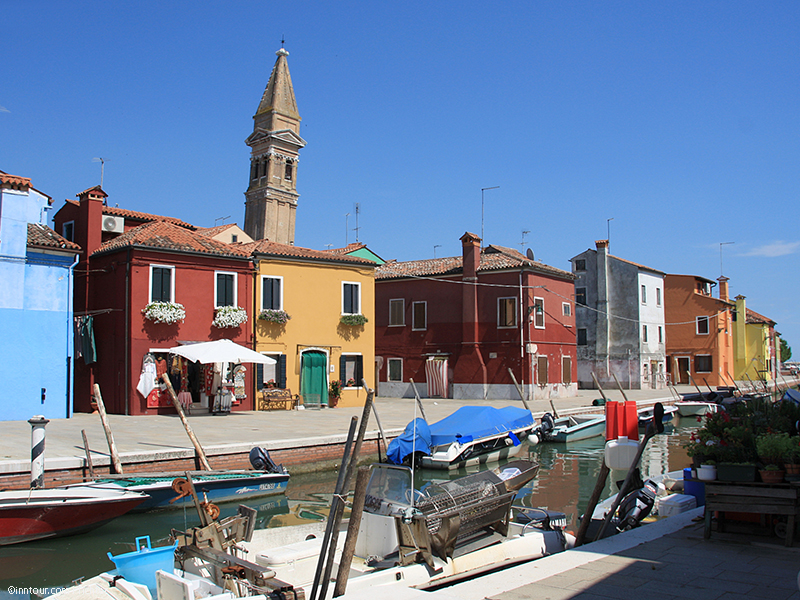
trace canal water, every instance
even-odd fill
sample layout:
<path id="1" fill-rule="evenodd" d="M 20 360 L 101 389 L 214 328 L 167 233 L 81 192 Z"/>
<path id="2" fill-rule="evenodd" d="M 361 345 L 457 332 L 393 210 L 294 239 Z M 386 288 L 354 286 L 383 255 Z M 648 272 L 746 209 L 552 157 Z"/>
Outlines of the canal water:
<path id="1" fill-rule="evenodd" d="M 133 550 L 135 538 L 149 535 L 153 546 L 166 545 L 171 529 L 185 530 L 198 524 L 196 511 L 192 509 L 124 516 L 92 532 L 78 536 L 0 547 L 0 599 L 10 597 L 19 598 L 20 594 L 9 594 L 8 589 L 34 588 L 48 590 L 69 585 L 78 578 L 88 578 L 115 567 L 106 554 L 118 555 Z M 526 445 L 518 459 L 527 457 L 540 463 L 539 474 L 518 495 L 516 502 L 522 505 L 561 511 L 567 515 L 568 529 L 576 533 L 580 516 L 585 510 L 603 460 L 604 441 L 601 436 L 586 441 L 564 444 Z M 285 495 L 264 498 L 249 505 L 258 510 L 257 528 L 280 527 L 326 520 L 337 472 L 292 475 Z M 700 424 L 693 418 L 678 420 L 650 442 L 642 458 L 642 474 L 649 476 L 682 469 L 690 462 L 682 445 Z M 422 471 L 416 474 L 418 487 L 443 478 L 454 478 L 469 473 L 463 470 L 458 472 Z M 625 472 L 612 472 L 602 499 L 617 491 L 612 482 L 624 479 Z M 235 513 L 237 504 L 222 505 L 221 518 Z"/>

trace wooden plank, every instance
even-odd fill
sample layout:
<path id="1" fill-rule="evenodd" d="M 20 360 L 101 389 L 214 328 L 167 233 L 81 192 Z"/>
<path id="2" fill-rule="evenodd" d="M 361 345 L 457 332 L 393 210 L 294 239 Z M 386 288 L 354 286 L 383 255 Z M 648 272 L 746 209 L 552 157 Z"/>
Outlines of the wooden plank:
<path id="1" fill-rule="evenodd" d="M 717 502 L 713 503 L 706 502 L 706 510 L 711 511 L 736 512 L 762 514 L 785 515 L 797 515 L 797 508 L 794 506 L 781 505 L 726 503 Z"/>

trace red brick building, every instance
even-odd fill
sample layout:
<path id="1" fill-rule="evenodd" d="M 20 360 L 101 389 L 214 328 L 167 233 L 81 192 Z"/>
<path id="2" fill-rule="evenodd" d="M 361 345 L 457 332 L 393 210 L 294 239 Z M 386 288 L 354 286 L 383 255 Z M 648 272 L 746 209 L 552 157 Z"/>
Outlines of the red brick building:
<path id="1" fill-rule="evenodd" d="M 379 376 L 379 394 L 383 396 L 412 396 L 411 379 L 423 395 L 459 398 L 519 399 L 509 369 L 523 388 L 527 399 L 576 395 L 576 340 L 574 314 L 574 276 L 570 273 L 535 261 L 510 248 L 491 246 L 481 249 L 481 238 L 466 232 L 462 238 L 462 256 L 406 262 L 387 262 L 376 270 L 376 357 Z"/>
<path id="2" fill-rule="evenodd" d="M 195 227 L 177 219 L 107 207 L 106 195 L 98 185 L 79 194 L 78 201 L 68 201 L 54 217 L 56 230 L 81 246 L 84 252 L 75 270 L 75 315 L 93 331 L 94 346 L 75 358 L 74 411 L 90 411 L 93 385 L 99 383 L 107 411 L 111 413 L 137 415 L 175 411 L 165 397 L 151 394 L 146 397 L 138 389 L 145 355 L 170 361 L 168 349 L 186 343 L 226 338 L 245 346 L 252 347 L 253 264 L 248 255 L 234 245 L 218 241 L 196 231 Z M 177 392 L 181 386 L 191 394 L 194 408 L 208 408 L 212 398 L 210 386 L 204 387 L 204 374 L 198 365 L 159 364 L 173 372 Z M 145 316 L 143 309 L 153 301 L 169 303 L 176 311 L 181 304 L 185 317 L 172 323 L 159 322 Z M 218 327 L 213 324 L 217 310 L 221 306 L 243 307 L 249 320 L 237 327 Z M 253 410 L 252 393 L 234 403 L 234 409 Z M 245 390 L 252 390 L 252 373 L 250 368 L 246 373 Z"/>

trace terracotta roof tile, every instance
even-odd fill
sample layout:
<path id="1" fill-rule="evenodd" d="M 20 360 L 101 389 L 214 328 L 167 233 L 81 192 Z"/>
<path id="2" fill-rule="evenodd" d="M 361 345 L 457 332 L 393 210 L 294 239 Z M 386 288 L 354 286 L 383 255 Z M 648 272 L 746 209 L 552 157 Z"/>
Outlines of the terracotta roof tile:
<path id="1" fill-rule="evenodd" d="M 120 216 L 124 218 L 142 222 L 162 221 L 172 223 L 188 229 L 195 230 L 198 228 L 179 219 L 165 216 L 124 209 L 117 207 L 103 206 L 103 215 Z M 75 206 L 79 206 L 79 201 L 67 199 L 64 201 Z"/>
<path id="2" fill-rule="evenodd" d="M 388 262 L 378 268 L 376 272 L 376 279 L 391 279 L 407 277 L 419 277 L 453 275 L 461 273 L 463 269 L 463 260 L 461 256 L 402 262 Z M 573 280 L 575 276 L 571 273 L 536 261 L 531 261 L 517 250 L 495 245 L 490 245 L 482 250 L 478 272 L 482 273 L 507 269 L 524 267 L 533 271 L 566 279 Z"/>
<path id="3" fill-rule="evenodd" d="M 243 251 L 240 245 L 233 245 L 217 241 L 171 222 L 163 221 L 151 221 L 127 231 L 103 244 L 93 255 L 100 254 L 130 247 L 141 247 L 174 251 L 207 254 L 211 255 L 241 258 L 249 257 L 248 253 Z"/>
<path id="4" fill-rule="evenodd" d="M 327 262 L 332 262 L 352 264 L 375 267 L 377 264 L 369 260 L 354 256 L 348 255 L 338 255 L 328 251 L 315 250 L 291 245 L 277 243 L 267 240 L 260 240 L 250 243 L 238 244 L 237 246 L 249 254 L 302 259 L 319 260 Z"/>
<path id="5" fill-rule="evenodd" d="M 345 254 L 356 251 L 361 249 L 366 248 L 366 244 L 360 243 L 351 243 L 346 246 L 347 247 L 331 249 L 326 249 L 325 252 L 336 254 Z"/>
<path id="6" fill-rule="evenodd" d="M 198 227 L 195 228 L 196 231 L 201 234 L 209 237 L 213 237 L 218 234 L 223 232 L 229 228 L 238 226 L 234 223 L 229 223 L 231 224 L 226 224 L 208 228 Z"/>
<path id="7" fill-rule="evenodd" d="M 746 307 L 746 324 L 766 324 L 772 326 L 776 325 L 776 322 Z"/>
<path id="8" fill-rule="evenodd" d="M 0 184 L 7 188 L 20 190 L 23 189 L 28 189 L 31 185 L 31 179 L 23 177 L 8 174 L 4 172 L 0 172 Z"/>
<path id="9" fill-rule="evenodd" d="M 27 223 L 27 245 L 40 248 L 54 248 L 77 252 L 81 251 L 80 246 L 66 239 L 47 226 L 37 223 Z"/>

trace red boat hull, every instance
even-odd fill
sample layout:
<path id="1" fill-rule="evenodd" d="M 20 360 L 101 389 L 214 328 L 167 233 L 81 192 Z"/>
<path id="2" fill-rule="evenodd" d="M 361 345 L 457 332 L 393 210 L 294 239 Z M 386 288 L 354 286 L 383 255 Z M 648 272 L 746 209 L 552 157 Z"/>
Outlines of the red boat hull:
<path id="1" fill-rule="evenodd" d="M 88 498 L 84 501 L 76 499 L 31 502 L 26 504 L 18 503 L 7 506 L 0 503 L 0 545 L 9 545 L 41 539 L 79 534 L 96 528 L 128 512 L 146 499 L 146 497 L 133 496 L 114 499 L 104 499 L 100 501 L 96 498 Z"/>

